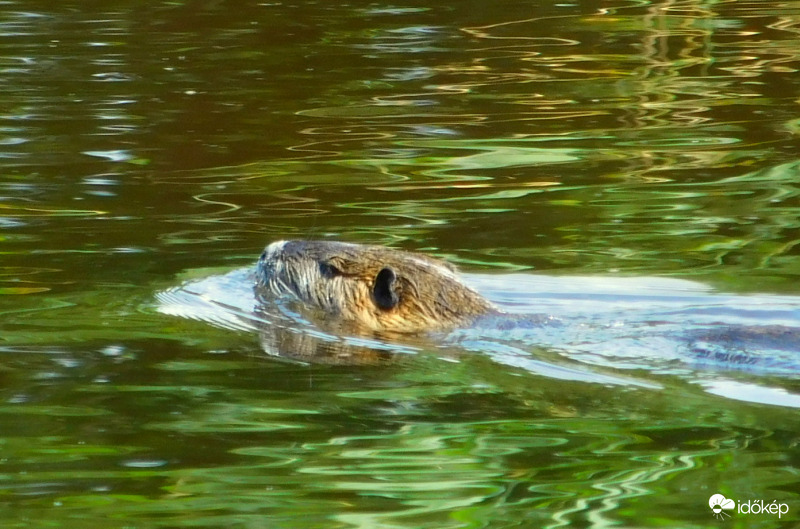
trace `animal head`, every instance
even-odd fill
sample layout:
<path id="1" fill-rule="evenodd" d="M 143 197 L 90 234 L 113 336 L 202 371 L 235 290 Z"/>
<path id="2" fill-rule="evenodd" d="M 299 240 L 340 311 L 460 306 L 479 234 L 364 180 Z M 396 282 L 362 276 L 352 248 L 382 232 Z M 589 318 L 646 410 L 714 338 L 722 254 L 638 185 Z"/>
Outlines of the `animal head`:
<path id="1" fill-rule="evenodd" d="M 452 266 L 442 261 L 419 254 L 381 247 L 324 241 L 278 241 L 267 246 L 259 260 L 257 272 L 258 287 L 278 296 L 291 295 L 307 308 L 321 312 L 326 316 L 354 324 L 358 327 L 379 332 L 415 332 L 451 328 L 465 323 L 477 316 L 491 310 L 490 303 L 461 282 Z"/>

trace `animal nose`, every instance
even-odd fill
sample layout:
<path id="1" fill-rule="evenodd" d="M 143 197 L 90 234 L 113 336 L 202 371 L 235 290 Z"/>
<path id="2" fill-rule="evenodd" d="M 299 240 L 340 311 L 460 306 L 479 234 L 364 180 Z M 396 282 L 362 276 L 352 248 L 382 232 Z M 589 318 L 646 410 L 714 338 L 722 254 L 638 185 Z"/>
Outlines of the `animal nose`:
<path id="1" fill-rule="evenodd" d="M 286 244 L 286 241 L 281 240 L 268 244 L 262 253 L 259 258 L 259 262 L 265 262 L 269 260 L 278 258 L 284 252 L 284 248 Z"/>

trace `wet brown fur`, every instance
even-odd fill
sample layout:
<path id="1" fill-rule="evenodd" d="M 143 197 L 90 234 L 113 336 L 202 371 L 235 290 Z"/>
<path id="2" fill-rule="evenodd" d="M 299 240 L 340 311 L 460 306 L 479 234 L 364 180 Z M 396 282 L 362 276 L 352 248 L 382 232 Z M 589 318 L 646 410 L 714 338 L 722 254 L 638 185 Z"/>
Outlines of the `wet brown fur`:
<path id="1" fill-rule="evenodd" d="M 257 271 L 258 290 L 262 294 L 294 297 L 306 308 L 360 329 L 381 333 L 414 333 L 450 329 L 468 324 L 479 316 L 495 310 L 489 302 L 461 281 L 452 265 L 425 255 L 382 247 L 323 241 L 279 241 L 267 246 L 259 261 Z"/>

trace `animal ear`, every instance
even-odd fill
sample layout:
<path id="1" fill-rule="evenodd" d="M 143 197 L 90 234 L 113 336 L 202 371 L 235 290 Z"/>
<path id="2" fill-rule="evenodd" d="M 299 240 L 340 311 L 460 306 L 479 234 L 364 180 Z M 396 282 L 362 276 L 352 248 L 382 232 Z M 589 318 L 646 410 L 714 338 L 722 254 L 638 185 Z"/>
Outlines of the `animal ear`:
<path id="1" fill-rule="evenodd" d="M 397 282 L 397 275 L 390 267 L 384 267 L 378 273 L 375 278 L 373 288 L 373 296 L 376 303 L 381 309 L 388 310 L 393 308 L 398 304 L 400 300 L 396 290 Z"/>

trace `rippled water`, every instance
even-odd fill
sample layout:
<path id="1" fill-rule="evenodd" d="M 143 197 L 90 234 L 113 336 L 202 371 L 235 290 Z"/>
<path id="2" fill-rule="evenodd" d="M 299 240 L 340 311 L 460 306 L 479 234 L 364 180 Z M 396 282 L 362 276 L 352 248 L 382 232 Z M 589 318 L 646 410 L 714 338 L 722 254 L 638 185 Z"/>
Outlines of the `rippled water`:
<path id="1" fill-rule="evenodd" d="M 255 292 L 253 267 L 191 281 L 157 294 L 161 313 L 202 321 L 219 327 L 258 335 L 265 354 L 310 363 L 370 364 L 387 362 L 395 355 L 435 350 L 445 358 L 458 358 L 470 352 L 485 354 L 494 361 L 547 377 L 596 383 L 663 389 L 663 383 L 624 375 L 629 372 L 677 376 L 728 398 L 781 406 L 800 407 L 795 377 L 800 370 L 800 297 L 765 295 L 734 296 L 714 293 L 700 284 L 683 280 L 652 278 L 553 277 L 525 275 L 468 275 L 467 279 L 497 305 L 502 314 L 485 316 L 466 328 L 442 334 L 387 341 L 331 331 L 295 312 L 290 304 L 261 302 Z M 773 375 L 784 377 L 780 383 Z"/>
<path id="2" fill-rule="evenodd" d="M 58 2 L 9 0 L 0 4 L 0 511 L 4 527 L 453 527 L 791 527 L 798 520 L 798 350 L 762 348 L 765 364 L 730 367 L 723 356 L 664 355 L 664 341 L 640 331 L 655 316 L 679 335 L 714 321 L 798 327 L 798 90 L 800 3 L 794 1 L 488 2 L 429 3 L 321 2 Z M 346 343 L 298 320 L 266 320 L 252 310 L 247 272 L 267 241 L 289 237 L 345 239 L 419 250 L 456 262 L 483 293 L 520 314 L 544 313 L 591 323 L 570 334 L 486 326 L 448 337 L 388 343 L 349 336 Z M 788 515 L 732 513 L 731 519 L 715 520 L 707 499 L 717 492 L 735 500 L 786 503 Z M 632 337 L 620 332 L 617 323 L 637 323 Z"/>

